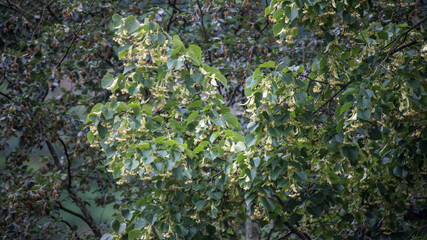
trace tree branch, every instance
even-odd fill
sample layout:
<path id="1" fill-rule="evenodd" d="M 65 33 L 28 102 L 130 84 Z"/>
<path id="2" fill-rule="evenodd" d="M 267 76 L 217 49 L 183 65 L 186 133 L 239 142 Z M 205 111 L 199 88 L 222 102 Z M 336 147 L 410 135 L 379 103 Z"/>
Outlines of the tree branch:
<path id="1" fill-rule="evenodd" d="M 427 21 L 427 17 L 426 17 L 419 22 L 414 25 L 398 36 L 393 40 L 381 49 L 381 52 L 386 48 L 399 39 L 403 36 L 408 34 L 411 31 L 426 21 Z"/>
<path id="2" fill-rule="evenodd" d="M 295 234 L 299 239 L 304 240 L 311 240 L 311 238 L 306 234 L 300 231 L 289 223 L 290 222 L 286 221 L 284 223 L 287 228 L 290 229 L 291 233 Z M 285 207 L 283 202 L 280 198 L 279 196 L 275 195 L 274 196 L 278 201 L 280 205 L 284 208 Z"/>
<path id="3" fill-rule="evenodd" d="M 67 173 L 68 187 L 71 188 L 72 188 L 71 181 L 72 178 L 71 173 L 71 162 L 67 149 L 66 145 L 61 138 L 58 138 L 59 141 L 63 147 L 63 149 L 65 153 L 67 161 Z"/>
<path id="4" fill-rule="evenodd" d="M 12 98 L 6 94 L 5 94 L 1 92 L 0 91 L 0 95 L 1 95 L 6 98 L 10 100 L 12 100 Z"/>
<path id="5" fill-rule="evenodd" d="M 70 185 L 69 184 L 66 188 L 66 189 L 69 195 L 80 209 L 83 214 L 84 215 L 78 214 L 80 215 L 79 217 L 83 219 L 89 226 L 96 237 L 99 238 L 101 237 L 101 234 L 98 228 L 95 223 L 93 218 L 88 210 L 85 202 L 73 192 Z M 52 144 L 49 140 L 45 140 L 46 143 L 56 166 L 64 174 L 64 170 L 60 163 L 58 156 Z"/>
<path id="6" fill-rule="evenodd" d="M 318 113 L 321 109 L 329 103 L 340 93 L 348 87 L 348 85 L 349 85 L 355 80 L 352 80 L 342 86 L 336 93 L 320 106 L 313 114 L 314 114 Z"/>
<path id="7" fill-rule="evenodd" d="M 49 140 L 46 140 L 45 142 L 51 155 L 56 166 L 63 174 L 64 170 L 61 164 L 60 163 L 59 157 L 58 156 L 52 144 Z"/>
<path id="8" fill-rule="evenodd" d="M 389 55 L 390 56 L 408 47 L 410 47 L 419 43 L 421 43 L 423 42 L 419 40 L 415 40 L 413 41 L 396 48 L 392 50 L 389 51 L 391 51 Z M 427 37 L 422 39 L 424 42 L 427 38 Z"/>
<path id="9" fill-rule="evenodd" d="M 204 39 L 204 43 L 206 44 L 210 41 L 209 40 L 204 24 L 203 16 L 204 16 L 201 6 L 200 2 L 201 1 L 197 0 L 197 5 L 199 9 L 200 13 L 200 15 L 202 30 Z M 211 55 L 209 50 L 207 50 L 208 55 L 208 59 L 210 63 L 211 65 L 212 63 Z"/>
<path id="10" fill-rule="evenodd" d="M 60 59 L 55 67 L 54 66 L 53 72 L 55 72 L 60 66 L 65 59 L 67 55 L 68 55 L 70 50 L 72 46 L 76 40 L 79 33 L 83 26 L 83 24 L 89 15 L 89 13 L 87 13 L 85 17 L 84 17 L 75 33 L 73 38 L 69 45 L 68 46 L 65 53 L 63 55 Z M 96 1 L 93 0 L 90 4 L 89 9 L 94 5 L 92 4 Z"/>

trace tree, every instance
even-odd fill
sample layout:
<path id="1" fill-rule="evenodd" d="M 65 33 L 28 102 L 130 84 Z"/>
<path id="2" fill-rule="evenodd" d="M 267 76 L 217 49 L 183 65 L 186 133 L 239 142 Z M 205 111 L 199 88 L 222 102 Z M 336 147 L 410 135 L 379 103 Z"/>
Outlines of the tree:
<path id="1" fill-rule="evenodd" d="M 426 17 L 420 2 L 352 1 L 269 1 L 265 13 L 274 24 L 272 30 L 278 41 L 292 44 L 295 38 L 308 44 L 302 48 L 302 54 L 263 62 L 245 79 L 243 112 L 233 113 L 230 103 L 236 102 L 229 82 L 212 60 L 210 50 L 192 44 L 186 45 L 178 35 L 170 35 L 152 20 L 156 14 L 142 18 L 113 16 L 113 26 L 119 46 L 118 57 L 125 60 L 124 72 L 105 74 L 101 85 L 112 92 L 108 102 L 95 104 L 86 120 L 91 124 L 88 140 L 103 149 L 114 177 L 123 182 L 138 177 L 144 193 L 121 207 L 121 214 L 112 224 L 112 230 L 102 238 L 145 238 L 178 239 L 238 238 L 245 233 L 244 224 L 247 228 L 246 237 L 285 238 L 293 235 L 299 239 L 324 238 L 419 238 L 425 230 L 425 204 L 424 193 L 426 158 L 425 28 Z M 202 32 L 206 35 L 203 14 L 216 3 L 205 3 L 203 9 L 197 1 Z"/>
<path id="2" fill-rule="evenodd" d="M 120 238 L 190 239 L 209 238 L 285 239 L 378 238 L 419 238 L 425 234 L 426 103 L 426 84 L 425 5 L 423 1 L 328 1 L 322 0 L 260 1 L 206 1 L 155 0 L 151 1 L 49 1 L 0 1 L 1 20 L 2 78 L 0 84 L 1 124 L 3 134 L 0 139 L 6 161 L 1 172 L 0 235 L 10 238 Z M 94 206 L 104 207 L 111 205 L 118 209 L 111 224 L 97 218 Z M 34 154 L 41 154 L 44 165 L 40 168 Z M 75 88 L 63 87 L 68 83 Z"/>

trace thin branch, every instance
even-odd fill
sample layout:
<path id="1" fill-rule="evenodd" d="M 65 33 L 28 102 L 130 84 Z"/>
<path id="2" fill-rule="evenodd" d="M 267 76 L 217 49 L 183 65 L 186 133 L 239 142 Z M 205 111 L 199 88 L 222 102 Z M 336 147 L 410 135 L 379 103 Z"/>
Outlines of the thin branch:
<path id="1" fill-rule="evenodd" d="M 38 29 L 41 24 L 41 23 L 43 20 L 44 13 L 46 6 L 43 6 L 43 9 L 41 10 L 40 19 L 37 25 L 33 31 L 30 42 L 32 42 L 35 35 Z"/>
<path id="2" fill-rule="evenodd" d="M 381 49 L 381 52 L 386 48 L 399 39 L 403 36 L 408 34 L 411 31 L 426 21 L 427 21 L 427 17 L 426 17 L 414 25 L 398 36 L 393 40 Z"/>
<path id="3" fill-rule="evenodd" d="M 389 51 L 391 51 L 389 55 L 390 56 L 406 48 L 410 47 L 419 43 L 421 43 L 427 39 L 427 37 L 425 38 L 423 38 L 421 42 L 421 40 L 415 40 L 406 44 L 396 48 L 392 50 Z"/>
<path id="4" fill-rule="evenodd" d="M 234 88 L 232 93 L 228 99 L 228 101 L 226 105 L 227 106 L 229 107 L 230 106 L 232 101 L 233 101 L 234 96 L 239 86 L 242 84 L 243 80 L 242 81 L 241 83 L 239 80 L 239 84 Z M 248 56 L 247 64 L 244 70 L 243 71 L 245 74 L 246 72 L 246 71 L 249 66 L 252 59 L 253 53 L 254 53 L 254 49 L 252 46 L 250 53 L 249 58 Z"/>
<path id="5" fill-rule="evenodd" d="M 7 4 L 5 3 L 0 3 L 0 6 L 4 6 L 3 7 L 11 9 L 21 14 L 21 15 L 25 13 L 25 11 L 21 8 L 18 6 L 13 4 L 8 0 L 7 0 Z"/>
<path id="6" fill-rule="evenodd" d="M 321 81 L 313 79 L 306 75 L 302 74 L 297 74 L 300 76 L 308 79 L 312 82 L 315 82 L 328 85 L 332 85 L 341 86 L 341 87 L 345 85 L 343 84 L 330 84 L 329 82 Z"/>
<path id="7" fill-rule="evenodd" d="M 72 225 L 68 222 L 62 219 L 60 220 L 59 221 L 59 222 L 62 222 L 68 226 L 73 234 L 74 234 L 75 239 L 79 240 L 80 239 L 78 234 L 77 233 L 73 231 L 73 229 Z M 59 220 L 57 218 L 51 215 L 48 216 L 54 220 L 55 221 L 57 221 Z"/>
<path id="8" fill-rule="evenodd" d="M 52 144 L 49 140 L 46 140 L 45 142 L 51 155 L 56 166 L 61 172 L 64 172 L 64 170 L 61 164 L 60 163 L 59 157 L 58 156 Z"/>
<path id="9" fill-rule="evenodd" d="M 87 220 L 83 215 L 72 210 L 66 208 L 59 202 L 58 201 L 58 205 L 60 209 L 64 211 L 81 219 L 90 227 L 91 227 L 90 223 Z"/>
<path id="10" fill-rule="evenodd" d="M 199 9 L 200 14 L 200 18 L 202 29 L 204 39 L 204 43 L 206 44 L 210 41 L 209 40 L 204 23 L 203 16 L 204 16 L 201 5 L 199 0 L 195 0 L 197 1 L 197 5 Z M 207 50 L 208 55 L 208 59 L 210 63 L 211 65 L 212 63 L 211 54 L 209 50 Z"/>
<path id="11" fill-rule="evenodd" d="M 83 24 L 86 20 L 89 15 L 89 13 L 87 13 L 85 17 L 84 17 L 74 35 L 74 36 L 72 40 L 68 46 L 65 53 L 63 55 L 60 59 L 55 67 L 54 66 L 53 72 L 55 72 L 60 66 L 65 59 L 67 55 L 68 55 L 71 48 L 76 40 L 79 33 L 83 26 Z M 93 0 L 90 5 L 89 8 L 90 9 L 93 5 L 95 1 Z"/>
<path id="12" fill-rule="evenodd" d="M 324 107 L 329 103 L 340 93 L 348 87 L 348 85 L 349 85 L 355 80 L 352 80 L 342 86 L 336 93 L 320 106 L 313 114 L 316 114 L 317 113 Z"/>
<path id="13" fill-rule="evenodd" d="M 65 153 L 67 161 L 67 173 L 68 187 L 71 188 L 72 186 L 71 181 L 72 177 L 71 172 L 71 162 L 66 145 L 61 138 L 58 138 L 59 141 L 63 147 L 63 149 Z"/>
<path id="14" fill-rule="evenodd" d="M 286 239 L 292 234 L 294 233 L 291 231 L 282 237 L 277 239 L 277 240 L 281 240 Z"/>
<path id="15" fill-rule="evenodd" d="M 290 222 L 286 221 L 284 223 L 287 228 L 290 229 L 291 233 L 295 234 L 299 239 L 304 240 L 311 240 L 311 238 L 306 234 L 300 231 L 289 223 Z M 279 196 L 275 195 L 274 196 L 278 201 L 280 205 L 284 208 L 285 208 L 284 204 L 282 200 Z"/>
<path id="16" fill-rule="evenodd" d="M 53 12 L 51 8 L 51 3 L 52 5 L 53 0 L 47 4 L 40 0 L 38 0 L 36 1 L 44 5 L 45 5 L 51 16 L 53 16 L 55 20 L 59 23 L 61 23 L 61 21 L 57 15 Z"/>
<path id="17" fill-rule="evenodd" d="M 94 221 L 93 218 L 88 210 L 85 202 L 73 192 L 70 186 L 67 186 L 66 189 L 70 196 L 76 204 L 80 209 L 83 214 L 83 215 L 79 214 L 81 217 L 89 226 L 96 237 L 99 238 L 101 237 L 101 234 Z M 64 173 L 64 169 L 63 168 L 60 164 L 58 156 L 53 146 L 50 141 L 46 140 L 46 143 L 56 166 L 57 166 L 58 170 L 59 168 L 63 174 Z"/>
<path id="18" fill-rule="evenodd" d="M 12 100 L 12 98 L 6 94 L 1 92 L 0 91 L 0 95 L 1 95 L 6 98 L 10 100 Z"/>
<path id="19" fill-rule="evenodd" d="M 166 28 L 166 32 L 169 32 L 171 24 L 177 19 L 175 18 L 174 20 L 174 16 L 177 11 L 180 12 L 182 11 L 178 9 L 175 4 L 176 4 L 176 0 L 173 1 L 169 0 L 167 2 L 172 8 L 172 13 L 167 23 Z"/>

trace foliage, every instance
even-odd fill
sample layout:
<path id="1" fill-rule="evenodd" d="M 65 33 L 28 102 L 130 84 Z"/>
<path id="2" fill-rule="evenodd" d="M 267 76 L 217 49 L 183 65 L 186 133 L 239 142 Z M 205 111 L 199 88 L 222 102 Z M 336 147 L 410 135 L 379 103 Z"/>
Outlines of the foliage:
<path id="1" fill-rule="evenodd" d="M 183 43 L 178 35 L 170 36 L 149 18 L 112 16 L 119 46 L 118 56 L 126 61 L 123 73 L 104 75 L 102 86 L 113 92 L 108 102 L 96 104 L 86 120 L 92 123 L 89 139 L 102 147 L 114 177 L 123 183 L 132 176 L 139 175 L 145 193 L 136 197 L 133 203 L 122 207 L 121 214 L 112 224 L 112 231 L 103 237 L 179 239 L 238 238 L 243 234 L 243 223 L 249 218 L 259 223 L 266 238 L 294 235 L 301 239 L 320 238 L 374 238 L 387 237 L 398 239 L 417 236 L 424 231 L 424 191 L 426 159 L 426 101 L 424 23 L 426 19 L 417 2 L 327 1 L 270 1 L 264 14 L 272 17 L 274 35 L 292 45 L 295 36 L 306 35 L 300 40 L 314 42 L 317 52 L 307 54 L 305 60 L 282 58 L 260 64 L 243 83 L 245 96 L 244 113 L 236 116 L 227 105 L 221 93 L 229 88 L 229 82 L 209 59 L 209 50 Z M 211 65 L 204 64 L 203 55 Z"/>
<path id="2" fill-rule="evenodd" d="M 223 1 L 154 0 L 150 1 L 6 1 L 0 2 L 0 47 L 2 51 L 0 92 L 1 154 L 7 157 L 1 171 L 0 218 L 0 234 L 6 238 L 73 238 L 132 239 L 136 238 L 173 239 L 284 239 L 288 238 L 311 239 L 371 238 L 418 239 L 425 234 L 426 126 L 426 18 L 424 1 L 319 0 Z M 111 224 L 95 218 L 94 205 L 105 209 L 109 204 L 120 210 Z M 77 217 L 77 221 L 71 221 L 67 214 Z"/>

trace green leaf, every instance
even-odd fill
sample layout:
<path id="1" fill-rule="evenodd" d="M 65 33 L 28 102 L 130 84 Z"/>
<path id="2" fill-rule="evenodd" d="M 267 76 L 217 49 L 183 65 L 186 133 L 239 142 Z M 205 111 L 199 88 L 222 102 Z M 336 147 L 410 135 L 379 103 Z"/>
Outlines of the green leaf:
<path id="1" fill-rule="evenodd" d="M 170 153 L 170 159 L 175 162 L 178 162 L 181 158 L 182 156 L 180 152 L 175 150 L 171 150 Z"/>
<path id="2" fill-rule="evenodd" d="M 128 54 L 128 50 L 130 46 L 131 45 L 123 45 L 125 46 L 120 46 L 118 50 L 118 56 L 119 60 L 121 60 Z"/>
<path id="3" fill-rule="evenodd" d="M 208 141 L 204 141 L 200 143 L 199 143 L 197 147 L 193 150 L 193 153 L 198 153 L 202 151 L 205 147 L 209 145 L 209 142 Z"/>
<path id="4" fill-rule="evenodd" d="M 128 235 L 128 239 L 134 239 L 138 237 L 140 235 L 141 231 L 139 229 L 135 229 L 131 231 L 130 231 Z"/>
<path id="5" fill-rule="evenodd" d="M 260 203 L 261 203 L 263 207 L 269 211 L 273 211 L 274 210 L 276 205 L 275 206 L 275 202 L 272 199 L 263 197 L 260 197 Z"/>
<path id="6" fill-rule="evenodd" d="M 235 148 L 237 152 L 241 152 L 246 150 L 246 147 L 244 143 L 242 142 L 238 142 L 235 146 Z"/>
<path id="7" fill-rule="evenodd" d="M 188 109 L 193 109 L 197 108 L 201 106 L 203 102 L 201 100 L 198 100 L 194 101 L 188 105 L 187 106 Z"/>
<path id="8" fill-rule="evenodd" d="M 307 173 L 306 175 L 305 171 L 300 171 L 295 173 L 296 179 L 297 180 L 304 182 L 308 181 L 307 180 Z"/>
<path id="9" fill-rule="evenodd" d="M 132 109 L 132 110 L 135 115 L 139 115 L 141 112 L 141 107 L 140 105 L 136 103 L 131 103 L 133 104 L 128 104 L 127 107 L 131 109 Z"/>
<path id="10" fill-rule="evenodd" d="M 91 131 L 89 131 L 87 136 L 88 140 L 88 141 L 91 145 L 94 139 L 94 133 Z"/>
<path id="11" fill-rule="evenodd" d="M 184 45 L 180 39 L 181 38 L 177 35 L 174 35 L 172 39 L 172 42 L 174 46 L 174 48 L 180 47 L 184 47 Z"/>
<path id="12" fill-rule="evenodd" d="M 101 238 L 101 240 L 113 240 L 114 238 L 114 236 L 112 234 L 108 233 L 104 234 Z"/>
<path id="13" fill-rule="evenodd" d="M 206 202 L 202 200 L 198 200 L 200 201 L 197 201 L 196 205 L 195 205 L 197 210 L 199 211 L 202 210 L 206 203 Z"/>
<path id="14" fill-rule="evenodd" d="M 284 27 L 282 23 L 283 22 L 279 22 L 275 24 L 274 24 L 272 28 L 274 36 L 278 35 L 282 30 Z"/>
<path id="15" fill-rule="evenodd" d="M 298 15 L 298 9 L 295 7 L 292 8 L 292 9 L 288 7 L 286 8 L 285 9 L 285 14 L 289 19 L 291 23 Z"/>
<path id="16" fill-rule="evenodd" d="M 408 171 L 402 167 L 397 165 L 397 167 L 396 165 L 393 169 L 393 174 L 398 177 L 401 178 L 405 178 L 407 175 Z"/>
<path id="17" fill-rule="evenodd" d="M 145 104 L 141 106 L 143 107 L 142 108 L 145 113 L 149 116 L 153 115 L 152 114 L 152 106 L 150 105 Z"/>
<path id="18" fill-rule="evenodd" d="M 191 122 L 196 119 L 199 114 L 199 111 L 194 111 L 194 112 L 190 114 L 187 120 L 187 122 Z"/>
<path id="19" fill-rule="evenodd" d="M 269 62 L 265 62 L 258 67 L 261 68 L 275 68 L 276 66 L 275 67 L 275 62 L 273 61 L 267 61 Z"/>
<path id="20" fill-rule="evenodd" d="M 239 131 L 241 130 L 241 126 L 236 116 L 230 112 L 223 115 L 222 119 L 230 126 L 234 129 L 238 130 Z"/>
<path id="21" fill-rule="evenodd" d="M 111 88 L 114 82 L 114 76 L 111 74 L 106 74 L 101 81 L 101 84 L 102 88 L 108 89 Z"/>
<path id="22" fill-rule="evenodd" d="M 296 106 L 299 108 L 300 108 L 304 105 L 306 101 L 307 95 L 305 92 L 297 92 L 299 93 L 295 93 L 294 97 Z"/>
<path id="23" fill-rule="evenodd" d="M 245 142 L 248 148 L 249 147 L 250 147 L 255 144 L 256 140 L 256 136 L 252 134 L 247 134 L 245 137 Z"/>
<path id="24" fill-rule="evenodd" d="M 349 159 L 352 165 L 355 165 L 357 162 L 359 151 L 359 149 L 355 146 L 345 146 L 341 148 L 341 152 L 345 157 Z"/>
<path id="25" fill-rule="evenodd" d="M 149 143 L 142 143 L 135 145 L 136 148 L 143 149 L 147 149 L 151 146 L 150 145 Z"/>
<path id="26" fill-rule="evenodd" d="M 140 26 L 140 24 L 136 21 L 135 17 L 131 15 L 132 16 L 128 16 L 125 21 L 125 25 L 126 29 L 128 32 L 130 34 L 136 31 Z"/>
<path id="27" fill-rule="evenodd" d="M 340 115 L 341 115 L 353 105 L 353 102 L 349 102 L 347 103 L 342 106 L 341 105 L 340 111 Z"/>
<path id="28" fill-rule="evenodd" d="M 360 108 L 357 112 L 357 117 L 360 119 L 368 121 L 370 120 L 370 116 L 371 114 L 370 109 L 360 110 Z"/>
<path id="29" fill-rule="evenodd" d="M 197 66 L 199 66 L 201 63 L 201 54 L 202 52 L 199 46 L 194 45 L 190 45 L 188 51 L 189 56 L 192 62 Z"/>

